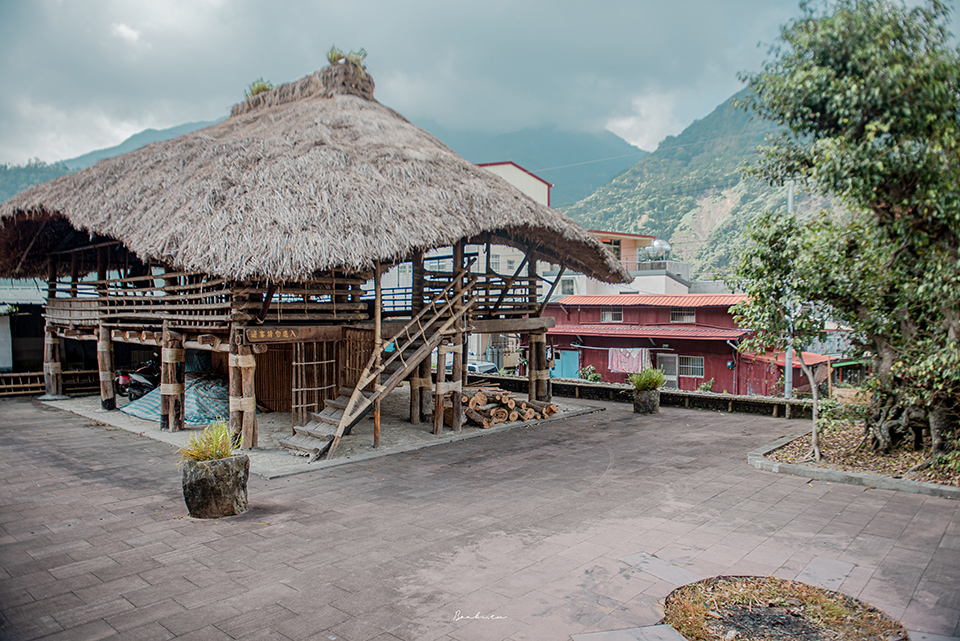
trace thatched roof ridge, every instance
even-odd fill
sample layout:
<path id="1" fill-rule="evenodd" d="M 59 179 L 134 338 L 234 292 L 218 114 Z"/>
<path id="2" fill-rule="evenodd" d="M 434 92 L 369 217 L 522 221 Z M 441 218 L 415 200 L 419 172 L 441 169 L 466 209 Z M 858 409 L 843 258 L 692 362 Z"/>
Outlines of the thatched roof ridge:
<path id="1" fill-rule="evenodd" d="M 290 282 L 327 270 L 367 271 L 374 261 L 402 260 L 414 251 L 451 245 L 461 238 L 480 239 L 487 231 L 514 244 L 531 246 L 540 257 L 609 282 L 626 282 L 630 277 L 598 241 L 561 214 L 536 203 L 494 175 L 467 162 L 432 136 L 372 99 L 373 81 L 351 64 L 335 64 L 309 76 L 258 95 L 235 107 L 231 119 L 169 141 L 159 142 L 20 193 L 0 207 L 0 274 L 23 276 L 44 273 L 44 252 L 64 249 L 66 231 L 79 230 L 89 237 L 117 239 L 145 260 L 157 260 L 176 267 L 237 279 L 256 278 Z"/>

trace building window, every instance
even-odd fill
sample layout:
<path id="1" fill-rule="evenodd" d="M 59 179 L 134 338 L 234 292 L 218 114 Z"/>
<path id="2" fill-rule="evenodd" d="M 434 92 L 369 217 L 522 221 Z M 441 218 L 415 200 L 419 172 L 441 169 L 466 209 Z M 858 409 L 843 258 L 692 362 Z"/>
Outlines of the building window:
<path id="1" fill-rule="evenodd" d="M 609 250 L 613 253 L 615 257 L 619 260 L 621 259 L 621 239 L 601 239 L 601 242 L 607 246 Z"/>
<path id="2" fill-rule="evenodd" d="M 495 272 L 498 272 L 500 268 L 500 254 L 491 254 L 490 259 L 490 269 Z"/>
<path id="3" fill-rule="evenodd" d="M 696 323 L 696 313 L 695 308 L 687 307 L 675 307 L 671 309 L 670 321 L 673 323 Z"/>
<path id="4" fill-rule="evenodd" d="M 574 281 L 572 278 L 568 278 L 561 281 L 561 295 L 574 295 Z"/>
<path id="5" fill-rule="evenodd" d="M 506 262 L 506 268 L 507 272 L 512 274 L 512 273 L 515 269 L 516 265 L 516 261 L 513 259 L 507 259 Z"/>
<path id="6" fill-rule="evenodd" d="M 601 313 L 601 322 L 623 322 L 623 312 L 622 307 L 618 306 L 613 307 L 603 307 Z"/>
<path id="7" fill-rule="evenodd" d="M 678 372 L 680 376 L 704 378 L 704 358 L 697 356 L 678 356 Z"/>

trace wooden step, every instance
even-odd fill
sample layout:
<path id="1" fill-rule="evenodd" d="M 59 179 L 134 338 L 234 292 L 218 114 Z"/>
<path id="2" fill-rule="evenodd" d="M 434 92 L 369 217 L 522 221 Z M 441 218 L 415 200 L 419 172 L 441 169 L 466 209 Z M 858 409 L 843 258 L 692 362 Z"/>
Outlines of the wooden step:
<path id="1" fill-rule="evenodd" d="M 339 396 L 345 396 L 349 399 L 352 395 L 355 390 L 352 388 L 345 387 L 341 387 L 338 391 Z M 365 390 L 360 393 L 368 399 L 373 397 L 377 392 L 370 390 Z"/>
<path id="2" fill-rule="evenodd" d="M 349 396 L 345 396 L 341 395 L 334 399 L 327 399 L 324 401 L 325 409 L 345 410 L 349 401 Z"/>
<path id="3" fill-rule="evenodd" d="M 336 426 L 331 426 L 327 424 L 321 424 L 312 422 L 305 426 L 294 426 L 295 434 L 301 434 L 316 439 L 321 442 L 329 441 L 336 435 Z"/>
<path id="4" fill-rule="evenodd" d="M 306 454 L 316 458 L 323 454 L 329 447 L 332 440 L 322 441 L 312 437 L 302 434 L 294 434 L 278 441 L 280 445 L 295 452 Z"/>
<path id="5" fill-rule="evenodd" d="M 335 428 L 339 425 L 340 419 L 342 416 L 342 410 L 332 410 L 329 412 L 325 410 L 319 413 L 315 412 L 308 412 L 308 417 L 315 422 L 333 426 Z M 330 415 L 334 413 L 335 411 L 337 415 Z"/>

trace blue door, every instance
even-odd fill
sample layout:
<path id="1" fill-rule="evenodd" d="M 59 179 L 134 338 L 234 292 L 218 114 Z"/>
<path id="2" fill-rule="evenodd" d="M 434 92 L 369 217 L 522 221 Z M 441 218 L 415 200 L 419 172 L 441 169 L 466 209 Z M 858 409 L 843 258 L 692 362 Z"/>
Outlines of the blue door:
<path id="1" fill-rule="evenodd" d="M 554 350 L 555 356 L 554 365 L 551 371 L 551 378 L 577 378 L 577 372 L 580 368 L 579 359 L 579 352 L 576 350 Z"/>

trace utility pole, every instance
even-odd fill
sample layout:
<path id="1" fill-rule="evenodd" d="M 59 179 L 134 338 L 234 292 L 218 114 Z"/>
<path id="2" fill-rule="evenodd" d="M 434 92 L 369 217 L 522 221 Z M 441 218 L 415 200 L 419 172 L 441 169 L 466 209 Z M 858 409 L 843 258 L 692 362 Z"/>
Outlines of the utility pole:
<path id="1" fill-rule="evenodd" d="M 792 398 L 793 386 L 793 350 L 792 346 L 788 345 L 785 352 L 784 390 L 784 397 L 788 399 Z M 788 198 L 787 203 L 788 215 L 793 214 L 793 207 L 795 183 L 794 179 L 790 179 L 788 186 Z M 792 319 L 790 319 L 791 331 L 792 333 Z"/>

